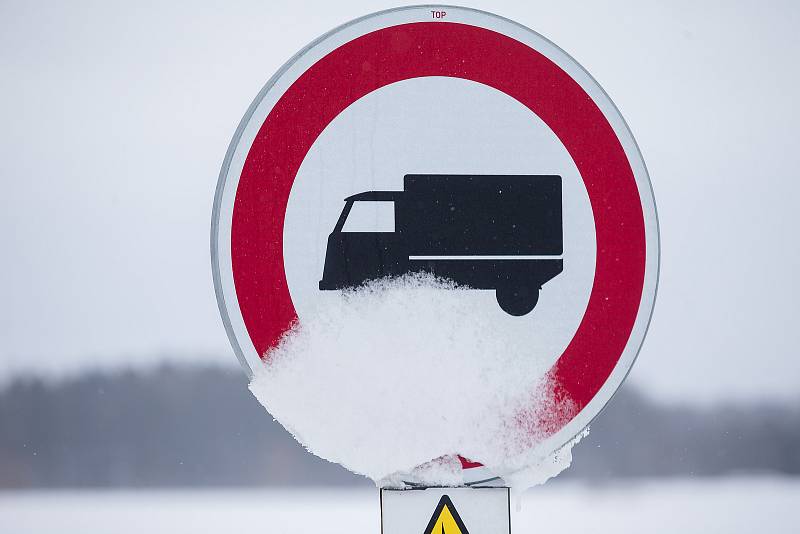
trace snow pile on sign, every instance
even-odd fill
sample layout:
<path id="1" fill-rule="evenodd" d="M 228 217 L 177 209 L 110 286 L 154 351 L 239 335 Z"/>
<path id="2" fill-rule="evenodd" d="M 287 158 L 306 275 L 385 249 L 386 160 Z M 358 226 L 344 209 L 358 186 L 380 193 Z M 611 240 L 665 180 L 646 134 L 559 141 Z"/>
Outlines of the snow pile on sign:
<path id="1" fill-rule="evenodd" d="M 461 464 L 454 454 L 482 462 L 489 470 L 523 486 L 553 476 L 569 465 L 569 450 L 554 459 L 541 456 L 534 447 L 542 436 L 541 422 L 551 417 L 554 403 L 548 376 L 550 364 L 533 354 L 524 336 L 502 336 L 503 326 L 499 319 L 476 308 L 468 296 L 470 291 L 428 276 L 412 275 L 401 278 L 378 281 L 358 289 L 336 293 L 284 336 L 278 347 L 271 351 L 263 368 L 257 370 L 250 388 L 268 411 L 314 454 L 369 477 L 381 485 L 399 485 L 404 479 L 429 484 L 458 484 L 462 482 Z M 441 291 L 449 291 L 447 298 L 441 298 Z"/>

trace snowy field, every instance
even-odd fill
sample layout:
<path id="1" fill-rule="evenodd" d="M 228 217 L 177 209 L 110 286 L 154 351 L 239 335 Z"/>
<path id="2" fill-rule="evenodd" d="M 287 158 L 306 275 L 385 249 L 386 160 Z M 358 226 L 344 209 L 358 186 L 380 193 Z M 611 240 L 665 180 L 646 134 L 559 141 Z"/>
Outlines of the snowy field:
<path id="1" fill-rule="evenodd" d="M 189 534 L 234 532 L 238 534 L 354 533 L 379 534 L 378 491 L 329 489 L 237 490 L 111 491 L 52 491 L 0 492 L 0 531 L 4 534 L 52 533 Z M 800 503 L 800 479 L 778 478 L 734 478 L 714 480 L 683 480 L 595 485 L 573 482 L 554 484 L 528 492 L 523 499 L 521 511 L 511 513 L 515 534 L 548 532 L 571 533 L 703 533 L 716 532 L 730 534 L 760 532 L 773 534 L 797 532 L 797 507 Z"/>

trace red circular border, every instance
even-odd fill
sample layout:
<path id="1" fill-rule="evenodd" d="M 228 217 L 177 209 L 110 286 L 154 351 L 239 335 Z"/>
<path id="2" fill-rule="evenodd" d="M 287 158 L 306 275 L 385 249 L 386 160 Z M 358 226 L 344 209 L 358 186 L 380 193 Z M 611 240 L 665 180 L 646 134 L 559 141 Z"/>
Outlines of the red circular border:
<path id="1" fill-rule="evenodd" d="M 519 41 L 488 29 L 459 23 L 421 22 L 390 27 L 365 34 L 337 48 L 304 72 L 279 99 L 262 125 L 250 148 L 239 180 L 232 219 L 231 242 L 232 270 L 239 306 L 246 327 L 256 350 L 263 356 L 274 345 L 297 318 L 286 281 L 283 256 L 283 223 L 291 187 L 303 159 L 324 128 L 349 105 L 378 88 L 413 77 L 440 76 L 460 78 L 488 85 L 518 100 L 543 120 L 567 148 L 585 183 L 595 219 L 597 252 L 594 283 L 585 314 L 575 335 L 551 371 L 561 400 L 567 400 L 572 408 L 549 424 L 551 433 L 561 428 L 592 399 L 611 374 L 628 341 L 638 313 L 644 282 L 646 249 L 644 219 L 637 184 L 622 145 L 603 113 L 575 80 L 545 56 Z"/>

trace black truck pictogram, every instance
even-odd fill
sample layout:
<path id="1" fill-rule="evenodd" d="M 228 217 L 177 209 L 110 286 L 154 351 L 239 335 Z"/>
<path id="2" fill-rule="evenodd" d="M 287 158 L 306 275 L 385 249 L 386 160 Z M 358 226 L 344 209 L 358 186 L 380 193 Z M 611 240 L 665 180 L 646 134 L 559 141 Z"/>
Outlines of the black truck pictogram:
<path id="1" fill-rule="evenodd" d="M 563 246 L 561 177 L 553 175 L 459 175 L 409 174 L 404 177 L 404 191 L 366 191 L 346 198 L 344 209 L 328 239 L 323 276 L 319 284 L 320 290 L 352 288 L 371 280 L 417 272 L 426 272 L 473 289 L 496 290 L 496 298 L 501 308 L 510 315 L 521 316 L 531 312 L 537 304 L 541 286 L 563 271 Z M 394 232 L 350 232 L 342 230 L 356 202 L 390 202 L 394 204 Z"/>

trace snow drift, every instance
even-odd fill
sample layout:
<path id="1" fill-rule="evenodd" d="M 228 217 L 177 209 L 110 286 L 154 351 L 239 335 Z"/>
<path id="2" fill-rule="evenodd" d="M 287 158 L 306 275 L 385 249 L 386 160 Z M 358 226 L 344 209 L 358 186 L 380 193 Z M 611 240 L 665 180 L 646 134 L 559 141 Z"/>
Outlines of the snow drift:
<path id="1" fill-rule="evenodd" d="M 569 466 L 571 445 L 550 458 L 532 455 L 531 449 L 542 436 L 537 415 L 542 407 L 554 405 L 548 374 L 551 363 L 533 352 L 523 335 L 503 336 L 504 327 L 496 317 L 478 310 L 467 297 L 469 290 L 426 275 L 413 275 L 376 281 L 358 289 L 338 292 L 285 334 L 278 346 L 267 354 L 265 366 L 257 370 L 250 387 L 262 405 L 312 453 L 373 479 L 380 485 L 396 485 L 407 479 L 429 484 L 454 485 L 462 482 L 461 466 L 454 454 L 482 462 L 490 471 L 521 487 L 541 482 Z M 449 291 L 448 298 L 441 298 L 440 291 Z"/>

